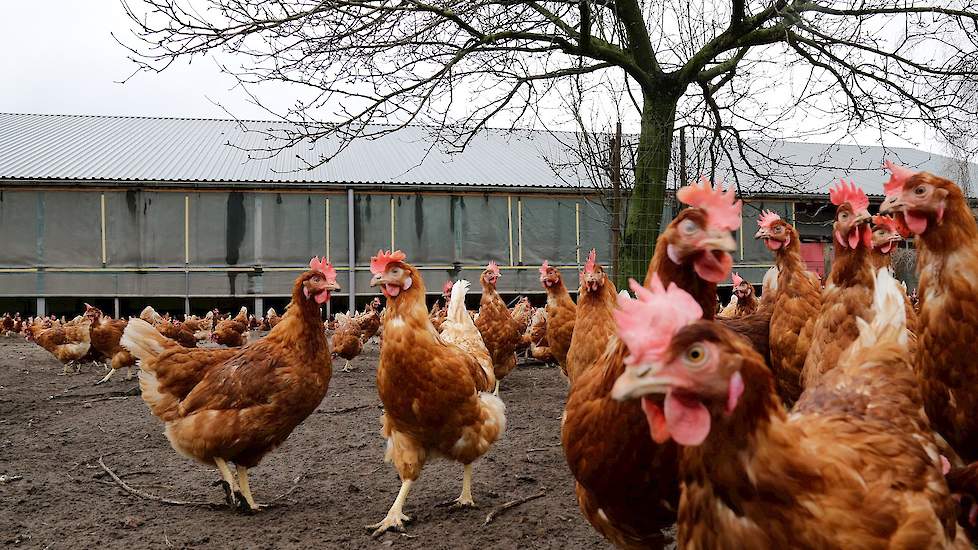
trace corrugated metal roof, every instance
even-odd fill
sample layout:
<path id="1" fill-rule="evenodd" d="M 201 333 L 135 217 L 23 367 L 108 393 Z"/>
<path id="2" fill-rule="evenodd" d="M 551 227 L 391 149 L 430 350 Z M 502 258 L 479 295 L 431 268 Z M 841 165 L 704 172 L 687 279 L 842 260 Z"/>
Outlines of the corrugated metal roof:
<path id="1" fill-rule="evenodd" d="M 309 184 L 396 184 L 542 188 L 569 188 L 582 179 L 572 172 L 556 178 L 548 159 L 560 162 L 565 143 L 573 142 L 573 134 L 554 135 L 544 131 L 521 131 L 487 130 L 474 137 L 463 152 L 451 154 L 432 144 L 430 129 L 413 125 L 375 139 L 358 139 L 327 163 L 309 170 L 305 167 L 336 151 L 339 141 L 336 137 L 301 143 L 272 156 L 266 152 L 281 143 L 270 135 L 290 128 L 286 123 L 266 121 L 67 115 L 0 114 L 0 180 L 78 180 L 152 182 L 217 182 L 278 185 L 286 183 Z M 795 178 L 807 182 L 799 186 L 777 176 L 767 181 L 756 178 L 742 166 L 737 167 L 743 191 L 751 192 L 823 194 L 839 176 L 851 176 L 871 194 L 881 194 L 885 176 L 879 168 L 884 157 L 940 174 L 949 174 L 949 159 L 913 149 L 883 149 L 879 147 L 834 146 L 795 142 L 781 142 L 764 145 L 768 153 L 811 168 L 796 168 Z M 978 189 L 978 181 L 972 179 L 971 190 Z M 978 175 L 978 167 L 971 165 L 971 174 Z M 733 176 L 721 173 L 728 181 Z"/>

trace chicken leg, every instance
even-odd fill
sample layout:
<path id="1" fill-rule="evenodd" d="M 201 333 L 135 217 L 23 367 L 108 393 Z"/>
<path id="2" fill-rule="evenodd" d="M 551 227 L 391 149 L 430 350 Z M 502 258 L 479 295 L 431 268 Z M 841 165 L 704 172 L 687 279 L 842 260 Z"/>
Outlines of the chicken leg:
<path id="1" fill-rule="evenodd" d="M 352 372 L 351 365 L 350 367 L 351 364 L 349 360 L 346 360 L 345 366 L 341 369 L 341 371 L 347 373 Z"/>
<path id="2" fill-rule="evenodd" d="M 237 499 L 235 495 L 237 491 L 235 480 L 225 460 L 221 458 L 215 457 L 214 461 L 217 466 L 220 473 L 226 486 L 226 500 L 233 510 L 237 508 Z"/>
<path id="3" fill-rule="evenodd" d="M 385 518 L 381 522 L 371 525 L 366 526 L 366 529 L 373 530 L 372 536 L 376 538 L 389 530 L 393 530 L 397 532 L 404 532 L 404 523 L 412 521 L 410 517 L 403 514 L 403 506 L 406 500 L 413 482 L 411 479 L 404 479 L 398 494 L 394 501 Z"/>
<path id="4" fill-rule="evenodd" d="M 450 507 L 454 509 L 465 508 L 472 508 L 476 507 L 472 496 L 471 485 L 472 487 L 472 473 L 473 469 L 472 464 L 464 464 L 462 490 L 460 496 L 455 500 L 439 504 L 440 507 Z"/>
<path id="5" fill-rule="evenodd" d="M 260 505 L 255 502 L 251 493 L 247 473 L 247 468 L 236 464 L 236 469 L 241 493 L 249 507 L 253 511 L 257 511 L 260 509 Z"/>

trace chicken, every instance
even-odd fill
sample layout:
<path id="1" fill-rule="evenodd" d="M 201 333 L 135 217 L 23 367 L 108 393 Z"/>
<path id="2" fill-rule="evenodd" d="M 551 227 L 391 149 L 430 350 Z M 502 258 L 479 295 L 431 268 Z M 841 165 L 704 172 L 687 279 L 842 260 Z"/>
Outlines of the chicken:
<path id="1" fill-rule="evenodd" d="M 726 306 L 723 306 L 717 314 L 716 317 L 721 318 L 732 318 L 735 316 L 738 300 L 737 294 L 735 292 L 731 294 L 730 300 Z"/>
<path id="2" fill-rule="evenodd" d="M 668 541 L 662 531 L 675 523 L 679 496 L 678 447 L 672 443 L 657 444 L 648 437 L 649 427 L 641 406 L 635 401 L 621 402 L 611 398 L 612 386 L 625 369 L 625 346 L 616 335 L 609 342 L 607 351 L 581 374 L 571 387 L 565 408 L 561 434 L 565 458 L 577 482 L 576 493 L 581 511 L 594 528 L 612 543 L 621 548 L 663 548 Z M 716 284 L 728 277 L 733 261 L 730 253 L 737 248 L 731 232 L 740 226 L 741 201 L 735 201 L 733 190 L 727 192 L 704 181 L 699 185 L 686 186 L 677 192 L 677 199 L 693 207 L 682 210 L 659 237 L 646 279 L 649 286 L 655 277 L 698 291 L 701 308 L 712 316 L 717 308 Z"/>
<path id="3" fill-rule="evenodd" d="M 367 306 L 362 314 L 356 317 L 361 329 L 361 337 L 364 343 L 370 341 L 373 337 L 377 335 L 382 325 L 381 314 L 381 302 L 377 299 L 373 299 Z"/>
<path id="4" fill-rule="evenodd" d="M 884 189 L 886 197 L 881 207 L 883 213 L 891 212 L 916 236 L 919 303 L 916 366 L 926 412 L 936 430 L 967 463 L 978 460 L 978 366 L 978 354 L 978 226 L 960 188 L 949 180 L 924 172 L 916 172 L 888 163 L 892 174 Z"/>
<path id="5" fill-rule="evenodd" d="M 546 363 L 551 363 L 555 362 L 553 355 L 550 351 L 549 344 L 547 340 L 547 318 L 545 308 L 537 308 L 534 312 L 532 319 L 523 336 L 523 346 L 528 347 L 530 356 L 539 361 Z"/>
<path id="6" fill-rule="evenodd" d="M 587 259 L 582 273 L 576 309 L 575 329 L 567 355 L 567 374 L 572 385 L 584 370 L 594 364 L 598 357 L 606 351 L 611 336 L 614 332 L 613 313 L 616 307 L 617 291 L 613 283 L 596 260 L 596 251 L 592 249 Z"/>
<path id="7" fill-rule="evenodd" d="M 830 189 L 830 201 L 837 207 L 833 229 L 835 244 L 835 254 L 827 285 L 822 294 L 822 302 L 813 328 L 810 347 L 802 371 L 802 387 L 807 388 L 813 386 L 826 371 L 838 363 L 841 353 L 848 348 L 858 335 L 856 318 L 861 317 L 871 321 L 871 308 L 873 296 L 874 272 L 872 261 L 872 232 L 868 224 L 871 218 L 868 212 L 869 201 L 864 192 L 853 184 L 841 180 L 838 185 Z"/>
<path id="8" fill-rule="evenodd" d="M 8 313 L 4 313 L 2 317 L 0 317 L 0 336 L 7 336 L 15 332 L 15 323 L 14 318 Z"/>
<path id="9" fill-rule="evenodd" d="M 165 318 L 154 326 L 163 336 L 176 341 L 185 347 L 196 347 L 197 341 L 194 331 L 184 325 L 184 323 Z"/>
<path id="10" fill-rule="evenodd" d="M 475 322 L 465 309 L 465 297 L 470 286 L 469 282 L 465 280 L 459 280 L 454 284 L 446 308 L 446 317 L 440 335 L 443 341 L 457 346 L 471 355 L 476 359 L 486 376 L 488 385 L 495 388 L 494 393 L 498 394 L 498 383 L 490 353 Z"/>
<path id="11" fill-rule="evenodd" d="M 163 319 L 155 310 L 152 306 L 147 306 L 140 312 L 139 318 L 149 323 L 154 325 L 158 323 Z"/>
<path id="12" fill-rule="evenodd" d="M 562 373 L 567 377 L 567 356 L 574 330 L 574 325 L 576 318 L 576 306 L 569 294 L 558 269 L 549 265 L 546 260 L 540 268 L 540 280 L 547 293 L 546 313 L 547 317 L 547 338 L 549 351 L 557 361 Z"/>
<path id="13" fill-rule="evenodd" d="M 91 321 L 87 319 L 83 319 L 77 322 L 66 323 L 59 326 L 52 326 L 47 328 L 41 323 L 36 323 L 28 328 L 28 340 L 34 342 L 53 355 L 64 365 L 62 375 L 68 374 L 70 368 L 89 354 L 91 343 L 90 329 Z"/>
<path id="14" fill-rule="evenodd" d="M 733 313 L 732 317 L 736 318 L 745 317 L 756 312 L 759 304 L 752 284 L 740 277 L 737 273 L 732 273 L 733 289 L 733 293 L 737 298 L 736 306 Z"/>
<path id="15" fill-rule="evenodd" d="M 245 343 L 244 334 L 247 330 L 247 308 L 242 307 L 234 318 L 218 321 L 212 334 L 212 338 L 216 343 L 230 347 L 237 347 L 241 346 Z"/>
<path id="16" fill-rule="evenodd" d="M 361 334 L 360 325 L 350 316 L 346 314 L 336 313 L 336 329 L 332 336 L 332 352 L 333 356 L 338 356 L 346 360 L 346 364 L 341 370 L 344 372 L 350 372 L 350 362 L 361 353 L 363 343 L 361 339 Z"/>
<path id="17" fill-rule="evenodd" d="M 106 361 L 110 371 L 94 385 L 99 385 L 106 382 L 121 368 L 126 367 L 126 375 L 125 380 L 129 380 L 133 377 L 131 369 L 136 363 L 135 359 L 125 348 L 120 345 L 120 340 L 128 322 L 124 320 L 117 320 L 103 314 L 101 310 L 86 303 L 84 316 L 90 321 L 90 334 L 91 348 L 99 360 Z"/>
<path id="18" fill-rule="evenodd" d="M 278 325 L 264 338 L 241 348 L 213 349 L 185 348 L 159 334 L 151 325 L 140 320 L 131 320 L 120 342 L 139 359 L 141 396 L 154 415 L 164 422 L 166 436 L 174 450 L 184 456 L 218 468 L 226 487 L 229 505 L 237 507 L 236 484 L 227 463 L 234 463 L 241 495 L 251 511 L 260 509 L 251 494 L 247 470 L 256 467 L 265 455 L 283 443 L 296 426 L 315 410 L 327 392 L 332 371 L 328 342 L 322 329 L 321 306 L 329 300 L 331 292 L 339 289 L 334 268 L 326 261 L 313 258 L 309 269 L 296 279 L 292 291 L 292 301 Z"/>
<path id="19" fill-rule="evenodd" d="M 900 242 L 904 240 L 905 236 L 909 236 L 909 229 L 897 219 L 889 216 L 877 215 L 872 217 L 872 244 L 873 250 L 872 259 L 874 268 L 884 267 L 891 268 L 892 263 L 891 255 Z M 904 291 L 908 330 L 915 335 L 917 334 L 917 314 L 910 296 Z M 911 343 L 911 352 L 915 351 L 915 336 Z"/>
<path id="20" fill-rule="evenodd" d="M 649 290 L 638 288 L 639 300 L 624 300 L 617 328 L 628 349 L 628 367 L 616 382 L 612 394 L 617 399 L 640 399 L 654 441 L 682 444 L 683 493 L 678 514 L 678 546 L 686 548 L 818 549 L 831 548 L 970 548 L 966 536 L 956 527 L 954 504 L 942 474 L 942 464 L 925 416 L 920 412 L 920 397 L 908 357 L 902 293 L 887 269 L 875 274 L 872 323 L 860 318 L 857 338 L 818 382 L 807 390 L 792 415 L 786 413 L 775 392 L 772 375 L 761 357 L 736 335 L 718 323 L 702 319 L 704 313 L 693 297 L 672 285 L 667 289 L 657 280 Z"/>
<path id="21" fill-rule="evenodd" d="M 266 319 L 267 326 L 266 330 L 270 330 L 274 328 L 281 321 L 282 317 L 278 315 L 274 308 L 269 308 L 266 314 L 265 321 Z"/>
<path id="22" fill-rule="evenodd" d="M 496 290 L 496 284 L 501 275 L 497 262 L 491 261 L 480 277 L 483 292 L 480 301 L 479 315 L 475 323 L 490 354 L 492 361 L 494 375 L 499 382 L 516 367 L 516 348 L 521 340 L 521 333 L 519 325 Z"/>
<path id="23" fill-rule="evenodd" d="M 522 335 L 528 327 L 533 315 L 534 309 L 527 297 L 521 296 L 511 311 L 512 318 L 517 321 L 517 330 Z"/>
<path id="24" fill-rule="evenodd" d="M 758 221 L 759 228 L 754 238 L 763 240 L 767 248 L 775 252 L 776 261 L 776 277 L 770 290 L 765 290 L 764 296 L 771 294 L 772 315 L 769 327 L 770 367 L 775 378 L 779 396 L 784 404 L 791 407 L 802 392 L 801 373 L 808 355 L 813 331 L 822 300 L 821 286 L 814 274 L 806 270 L 800 256 L 800 240 L 797 230 L 774 212 L 763 211 Z"/>
<path id="25" fill-rule="evenodd" d="M 427 459 L 438 456 L 464 464 L 462 492 L 452 505 L 460 507 L 475 506 L 471 491 L 472 463 L 487 452 L 505 429 L 505 404 L 491 392 L 493 383 L 474 356 L 455 345 L 445 342 L 430 323 L 425 305 L 425 286 L 419 270 L 406 262 L 402 251 L 380 252 L 371 259 L 372 286 L 379 286 L 388 299 L 377 379 L 378 392 L 384 407 L 382 435 L 387 439 L 386 460 L 393 463 L 401 479 L 400 491 L 383 520 L 368 527 L 377 536 L 389 530 L 403 530 L 404 522 L 411 519 L 403 513 L 404 504 Z M 454 300 L 457 287 L 453 291 L 453 302 L 459 305 L 450 313 L 449 320 L 465 314 L 464 307 Z"/>

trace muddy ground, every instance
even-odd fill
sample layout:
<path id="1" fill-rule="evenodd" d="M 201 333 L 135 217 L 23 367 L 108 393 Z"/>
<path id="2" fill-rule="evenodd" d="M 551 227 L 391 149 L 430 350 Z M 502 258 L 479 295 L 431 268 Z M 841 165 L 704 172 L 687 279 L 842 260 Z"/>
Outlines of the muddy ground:
<path id="1" fill-rule="evenodd" d="M 374 385 L 378 348 L 373 344 L 353 364 L 354 372 L 335 371 L 328 394 L 317 411 L 295 430 L 286 443 L 251 472 L 252 489 L 260 503 L 274 502 L 274 506 L 251 517 L 225 508 L 217 472 L 176 455 L 162 434 L 162 423 L 152 416 L 137 394 L 136 381 L 124 381 L 121 373 L 100 387 L 90 385 L 104 374 L 100 365 L 84 365 L 79 375 L 59 376 L 62 366 L 42 349 L 19 338 L 0 338 L 0 477 L 0 543 L 9 548 L 425 548 L 604 548 L 608 547 L 579 514 L 573 492 L 573 482 L 559 446 L 559 425 L 567 385 L 552 368 L 524 365 L 504 380 L 501 395 L 507 405 L 508 426 L 505 436 L 475 465 L 474 492 L 478 510 L 452 511 L 434 505 L 458 496 L 462 466 L 445 461 L 430 462 L 411 493 L 405 511 L 414 518 L 406 536 L 388 533 L 375 542 L 362 526 L 382 520 L 400 485 L 393 467 L 383 462 L 383 441 L 379 433 L 380 402 Z M 206 501 L 215 506 L 169 505 L 131 495 L 114 483 L 98 464 L 99 457 L 130 486 L 153 495 L 181 501 Z M 488 513 L 509 501 L 542 493 L 542 497 L 503 512 L 488 526 L 482 525 Z"/>

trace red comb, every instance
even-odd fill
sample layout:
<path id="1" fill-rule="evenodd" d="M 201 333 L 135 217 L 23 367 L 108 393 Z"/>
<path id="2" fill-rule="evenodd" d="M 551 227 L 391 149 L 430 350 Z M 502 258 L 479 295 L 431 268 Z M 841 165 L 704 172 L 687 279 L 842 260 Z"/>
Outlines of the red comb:
<path id="1" fill-rule="evenodd" d="M 584 269 L 584 273 L 594 273 L 596 266 L 596 250 L 592 248 L 586 261 Z"/>
<path id="2" fill-rule="evenodd" d="M 327 280 L 335 281 L 336 277 L 336 272 L 332 265 L 324 258 L 320 259 L 318 256 L 311 259 L 309 265 L 310 270 L 321 273 Z"/>
<path id="3" fill-rule="evenodd" d="M 884 191 L 886 195 L 892 195 L 897 193 L 903 187 L 904 183 L 917 173 L 907 168 L 895 164 L 888 160 L 884 162 L 885 168 L 892 172 L 889 181 L 884 186 Z"/>
<path id="4" fill-rule="evenodd" d="M 497 263 L 494 261 L 490 261 L 486 268 L 486 270 L 491 272 L 498 277 L 499 275 L 500 277 L 500 270 Z"/>
<path id="5" fill-rule="evenodd" d="M 721 183 L 714 186 L 704 176 L 699 179 L 699 185 L 695 182 L 678 190 L 676 194 L 677 199 L 687 205 L 705 210 L 708 216 L 709 225 L 716 228 L 733 231 L 739 228 L 741 224 L 741 201 L 735 199 L 735 190 L 731 187 L 725 193 Z"/>
<path id="6" fill-rule="evenodd" d="M 867 210 L 869 205 L 869 200 L 864 191 L 858 187 L 851 181 L 847 183 L 844 179 L 840 178 L 840 183 L 829 190 L 831 203 L 836 206 L 840 206 L 848 201 L 855 211 Z"/>
<path id="7" fill-rule="evenodd" d="M 763 228 L 770 229 L 774 222 L 781 220 L 780 215 L 772 211 L 768 210 L 763 210 L 758 220 L 758 225 Z"/>
<path id="8" fill-rule="evenodd" d="M 386 270 L 389 263 L 396 262 L 403 262 L 406 258 L 406 254 L 399 250 L 391 252 L 391 251 L 378 250 L 378 252 L 375 256 L 371 258 L 370 271 L 375 275 L 384 273 Z"/>
<path id="9" fill-rule="evenodd" d="M 693 297 L 672 283 L 665 289 L 658 274 L 654 274 L 649 289 L 630 279 L 630 285 L 637 299 L 619 295 L 618 300 L 619 309 L 613 312 L 619 336 L 629 350 L 629 356 L 624 360 L 628 364 L 634 365 L 650 360 L 659 360 L 668 347 L 672 338 L 680 329 L 693 322 L 702 318 L 703 312 L 701 307 Z"/>
<path id="10" fill-rule="evenodd" d="M 540 274 L 542 275 L 546 275 L 549 268 L 549 263 L 546 259 L 539 269 Z"/>
<path id="11" fill-rule="evenodd" d="M 733 272 L 731 276 L 732 276 L 732 281 L 734 286 L 740 286 L 740 284 L 744 281 L 742 277 L 741 277 L 735 272 Z"/>

